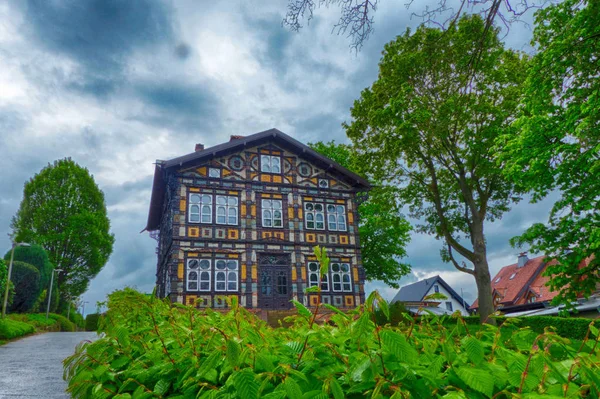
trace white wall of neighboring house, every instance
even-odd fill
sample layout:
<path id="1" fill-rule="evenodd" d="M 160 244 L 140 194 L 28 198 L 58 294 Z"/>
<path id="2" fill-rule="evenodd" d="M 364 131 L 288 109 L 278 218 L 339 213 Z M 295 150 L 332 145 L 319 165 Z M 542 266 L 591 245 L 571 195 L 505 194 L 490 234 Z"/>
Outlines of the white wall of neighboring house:
<path id="1" fill-rule="evenodd" d="M 435 302 L 442 301 L 438 307 L 445 310 L 446 309 L 446 302 L 450 302 L 452 305 L 452 311 L 447 313 L 454 313 L 457 309 L 460 310 L 462 315 L 467 316 L 469 315 L 469 313 L 463 304 L 455 299 L 441 284 L 436 283 L 431 286 L 429 290 L 425 296 L 431 295 L 436 292 L 434 286 L 439 286 L 439 292 L 448 298 L 444 300 L 434 300 Z M 467 302 L 464 304 L 468 306 Z"/>

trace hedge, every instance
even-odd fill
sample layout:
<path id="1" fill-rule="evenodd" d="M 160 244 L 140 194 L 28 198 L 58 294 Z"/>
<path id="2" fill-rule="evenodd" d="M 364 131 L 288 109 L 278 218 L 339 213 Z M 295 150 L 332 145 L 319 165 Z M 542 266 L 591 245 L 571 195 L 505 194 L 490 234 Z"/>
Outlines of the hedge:
<path id="1" fill-rule="evenodd" d="M 20 337 L 29 334 L 33 333 L 35 330 L 34 326 L 20 321 L 5 318 L 0 320 L 0 339 L 12 339 Z"/>
<path id="2" fill-rule="evenodd" d="M 59 325 L 60 327 L 60 331 L 67 332 L 72 332 L 76 331 L 76 327 L 74 323 L 70 321 L 64 316 L 56 314 L 50 314 L 49 317 L 56 321 Z"/>
<path id="3" fill-rule="evenodd" d="M 95 313 L 91 314 L 86 315 L 85 326 L 86 331 L 97 331 L 98 329 L 98 322 L 101 314 Z"/>
<path id="4" fill-rule="evenodd" d="M 46 251 L 39 245 L 35 244 L 30 246 L 19 246 L 14 249 L 14 261 L 18 261 L 26 263 L 36 267 L 40 273 L 40 286 L 44 288 L 48 287 L 53 269 L 54 268 L 49 259 Z M 8 262 L 11 256 L 11 249 L 5 255 L 4 259 Z"/>
<path id="5" fill-rule="evenodd" d="M 30 311 L 41 293 L 40 280 L 40 273 L 36 267 L 27 263 L 18 261 L 14 261 L 12 271 L 11 280 L 15 288 L 15 295 L 10 310 L 12 312 L 26 312 Z"/>

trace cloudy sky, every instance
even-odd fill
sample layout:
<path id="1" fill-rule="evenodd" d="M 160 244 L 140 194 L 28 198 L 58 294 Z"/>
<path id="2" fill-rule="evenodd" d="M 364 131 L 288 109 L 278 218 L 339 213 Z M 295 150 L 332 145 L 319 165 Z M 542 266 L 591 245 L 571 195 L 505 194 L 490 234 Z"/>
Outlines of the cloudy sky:
<path id="1" fill-rule="evenodd" d="M 382 0 L 375 16 L 375 32 L 359 53 L 351 52 L 348 38 L 330 33 L 339 16 L 339 9 L 321 9 L 309 26 L 294 34 L 280 24 L 286 12 L 286 0 L 197 2 L 193 0 L 157 1 L 8 0 L 0 3 L 0 166 L 2 170 L 0 198 L 0 249 L 9 247 L 10 219 L 17 210 L 25 181 L 55 159 L 70 157 L 90 170 L 105 195 L 116 243 L 110 261 L 92 283 L 83 298 L 93 305 L 114 289 L 130 285 L 149 292 L 155 280 L 155 241 L 140 232 L 145 226 L 152 182 L 153 162 L 193 152 L 195 142 L 211 146 L 227 140 L 230 134 L 245 135 L 275 127 L 304 142 L 323 140 L 347 141 L 340 124 L 349 118 L 349 108 L 360 92 L 377 78 L 377 64 L 384 44 L 420 21 L 411 18 L 402 0 Z M 510 248 L 507 240 L 547 215 L 549 203 L 533 205 L 521 203 L 499 221 L 486 227 L 492 275 L 503 265 L 515 262 L 517 250 Z M 404 284 L 439 273 L 471 302 L 477 296 L 472 277 L 456 271 L 439 260 L 439 243 L 424 235 L 415 235 L 407 251 L 414 272 L 399 283 Z M 526 25 L 515 25 L 505 38 L 507 45 L 527 52 L 531 31 Z M 369 289 L 378 288 L 390 299 L 396 291 L 376 282 L 368 284 Z"/>

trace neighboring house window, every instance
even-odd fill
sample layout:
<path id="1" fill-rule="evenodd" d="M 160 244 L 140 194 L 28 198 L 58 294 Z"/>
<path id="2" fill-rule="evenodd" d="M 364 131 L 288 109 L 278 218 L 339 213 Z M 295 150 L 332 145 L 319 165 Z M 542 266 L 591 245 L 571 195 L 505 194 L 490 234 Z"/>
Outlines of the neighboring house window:
<path id="1" fill-rule="evenodd" d="M 217 260 L 215 263 L 215 291 L 238 291 L 238 260 Z"/>
<path id="2" fill-rule="evenodd" d="M 325 226 L 324 219 L 325 221 L 324 209 L 323 204 L 311 202 L 304 202 L 305 218 L 305 225 L 307 229 L 318 230 L 324 230 Z"/>
<path id="3" fill-rule="evenodd" d="M 314 262 L 308 262 L 308 277 L 309 287 L 318 286 L 319 278 L 319 267 L 318 263 Z M 321 282 L 321 291 L 329 291 L 328 279 L 328 275 L 325 273 Z"/>
<path id="4" fill-rule="evenodd" d="M 345 263 L 332 263 L 330 267 L 331 274 L 332 278 L 332 288 L 334 292 L 351 292 L 352 288 L 351 286 L 350 269 L 349 264 Z"/>
<path id="5" fill-rule="evenodd" d="M 190 194 L 189 201 L 189 206 L 188 210 L 189 218 L 189 222 L 196 223 L 212 223 L 212 195 L 202 194 Z"/>
<path id="6" fill-rule="evenodd" d="M 216 223 L 219 224 L 238 225 L 238 198 L 234 196 L 228 196 L 216 195 Z"/>
<path id="7" fill-rule="evenodd" d="M 435 293 L 439 293 L 439 287 L 438 285 L 434 285 L 434 289 Z"/>
<path id="8" fill-rule="evenodd" d="M 345 206 L 341 205 L 333 205 L 329 204 L 327 207 L 328 229 L 334 231 L 346 231 L 346 213 Z"/>
<path id="9" fill-rule="evenodd" d="M 200 271 L 200 277 L 199 282 L 200 280 L 199 289 L 201 291 L 210 291 L 211 285 L 210 272 L 210 260 L 205 259 L 201 259 L 199 263 Z"/>
<path id="10" fill-rule="evenodd" d="M 221 170 L 217 168 L 209 168 L 209 177 L 212 178 L 220 178 L 221 176 Z"/>
<path id="11" fill-rule="evenodd" d="M 449 311 L 453 311 L 453 309 L 452 302 L 445 302 L 446 308 Z"/>
<path id="12" fill-rule="evenodd" d="M 516 274 L 517 273 L 513 273 L 509 278 L 511 280 L 515 278 Z"/>
<path id="13" fill-rule="evenodd" d="M 279 228 L 283 227 L 282 202 L 282 200 L 271 200 L 263 199 L 261 203 L 262 209 L 262 227 L 274 227 Z"/>
<path id="14" fill-rule="evenodd" d="M 531 303 L 535 303 L 536 301 L 536 297 L 537 296 L 534 295 L 530 296 L 530 297 L 528 302 Z"/>
<path id="15" fill-rule="evenodd" d="M 495 283 L 499 283 L 501 279 L 501 277 L 498 277 L 495 281 Z"/>
<path id="16" fill-rule="evenodd" d="M 280 157 L 276 156 L 261 155 L 261 171 L 269 173 L 281 173 L 281 161 Z"/>

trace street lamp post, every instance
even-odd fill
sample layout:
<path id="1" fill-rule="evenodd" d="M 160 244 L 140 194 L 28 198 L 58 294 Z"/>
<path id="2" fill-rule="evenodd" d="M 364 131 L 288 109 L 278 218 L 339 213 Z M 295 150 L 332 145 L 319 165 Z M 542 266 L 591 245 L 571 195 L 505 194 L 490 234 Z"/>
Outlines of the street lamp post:
<path id="1" fill-rule="evenodd" d="M 4 296 L 3 304 L 2 309 L 2 318 L 4 318 L 6 314 L 6 310 L 7 306 L 9 289 L 11 278 L 12 269 L 14 256 L 14 251 L 16 247 L 21 246 L 27 247 L 31 245 L 28 243 L 16 243 L 11 240 L 12 245 L 11 256 L 8 271 Z"/>
<path id="2" fill-rule="evenodd" d="M 52 290 L 54 275 L 55 272 L 60 272 L 64 270 L 62 269 L 54 269 L 52 272 L 50 286 L 48 293 L 48 299 L 46 317 L 46 321 L 48 318 L 50 307 L 52 292 Z"/>
<path id="3" fill-rule="evenodd" d="M 85 321 L 85 304 L 90 302 L 88 301 L 82 301 L 82 316 Z"/>

